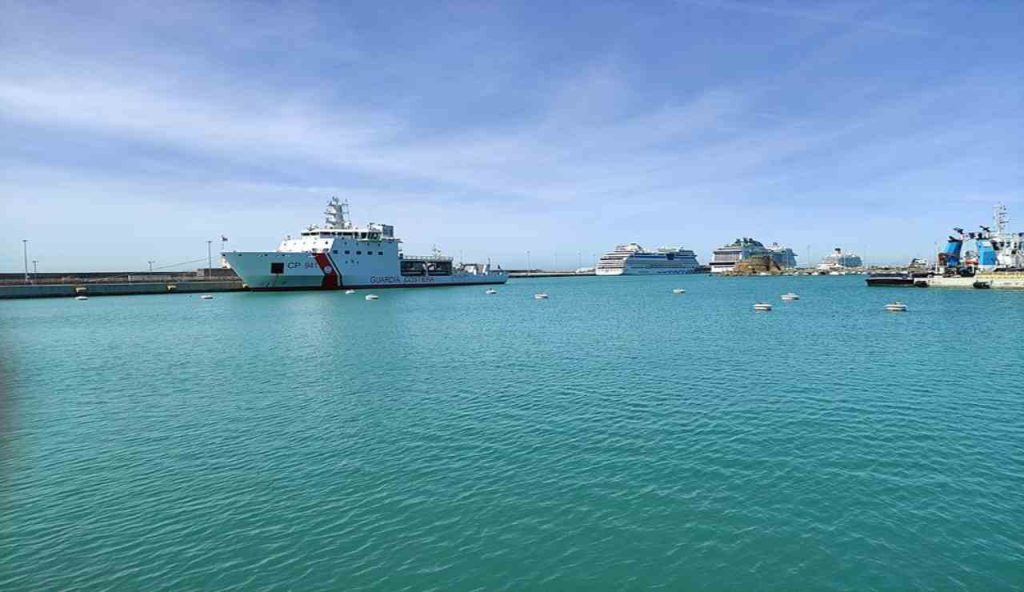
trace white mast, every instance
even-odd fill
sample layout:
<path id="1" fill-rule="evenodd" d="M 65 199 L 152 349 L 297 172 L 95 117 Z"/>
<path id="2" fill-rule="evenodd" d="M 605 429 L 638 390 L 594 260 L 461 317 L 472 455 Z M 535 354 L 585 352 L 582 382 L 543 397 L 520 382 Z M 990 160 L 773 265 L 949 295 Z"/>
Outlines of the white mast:
<path id="1" fill-rule="evenodd" d="M 1007 224 L 1006 206 L 998 202 L 994 208 L 994 221 L 995 231 L 997 235 L 1003 235 Z"/>
<path id="2" fill-rule="evenodd" d="M 326 220 L 326 227 L 334 229 L 351 229 L 351 224 L 349 217 L 349 205 L 347 199 L 343 202 L 336 197 L 332 197 L 325 210 Z"/>

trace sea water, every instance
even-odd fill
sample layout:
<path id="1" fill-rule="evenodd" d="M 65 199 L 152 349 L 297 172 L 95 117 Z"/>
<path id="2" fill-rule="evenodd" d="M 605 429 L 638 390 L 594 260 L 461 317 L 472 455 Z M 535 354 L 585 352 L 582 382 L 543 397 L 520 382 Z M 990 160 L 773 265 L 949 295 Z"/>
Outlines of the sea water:
<path id="1" fill-rule="evenodd" d="M 536 589 L 800 590 L 1021 589 L 1024 576 L 1024 292 L 867 288 L 861 277 L 698 277 L 517 279 L 488 296 L 482 287 L 379 291 L 380 301 L 334 292 L 149 296 L 1 302 L 0 585 L 1 590 L 513 590 Z M 886 313 L 883 305 L 897 298 L 909 304 L 908 313 Z M 771 313 L 752 310 L 759 300 L 774 304 Z M 795 303 L 778 299 L 789 290 L 802 295 Z"/>

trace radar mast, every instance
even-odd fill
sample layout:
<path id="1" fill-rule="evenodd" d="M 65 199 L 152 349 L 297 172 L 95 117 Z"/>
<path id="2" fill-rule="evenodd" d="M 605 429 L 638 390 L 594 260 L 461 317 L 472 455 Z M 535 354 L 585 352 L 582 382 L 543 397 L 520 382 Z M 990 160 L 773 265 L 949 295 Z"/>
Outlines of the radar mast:
<path id="1" fill-rule="evenodd" d="M 1004 235 L 1007 224 L 1007 213 L 1006 206 L 999 202 L 994 209 L 994 225 L 996 229 L 996 235 Z"/>
<path id="2" fill-rule="evenodd" d="M 326 220 L 326 227 L 334 229 L 351 229 L 351 224 L 349 217 L 349 205 L 347 200 L 342 202 L 336 197 L 332 197 L 325 210 Z"/>

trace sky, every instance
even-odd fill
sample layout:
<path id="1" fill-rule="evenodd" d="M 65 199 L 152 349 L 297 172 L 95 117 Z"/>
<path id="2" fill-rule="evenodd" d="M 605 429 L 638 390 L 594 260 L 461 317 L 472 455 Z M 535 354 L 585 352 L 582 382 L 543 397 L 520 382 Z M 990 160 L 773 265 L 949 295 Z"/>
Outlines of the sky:
<path id="1" fill-rule="evenodd" d="M 1013 229 L 1024 230 L 1024 10 L 1022 2 L 787 2 L 724 0 L 617 2 L 97 2 L 0 2 L 0 272 L 23 269 L 23 239 L 39 271 L 131 270 L 194 267 L 224 235 L 230 250 L 272 250 L 285 235 L 322 221 L 324 204 L 333 195 L 349 200 L 354 221 L 392 223 L 410 255 L 437 247 L 464 260 L 491 260 L 506 267 L 533 266 L 572 269 L 623 242 L 691 247 L 707 263 L 714 248 L 742 236 L 791 246 L 803 264 L 815 262 L 835 246 L 858 252 L 871 263 L 907 262 L 913 256 L 928 257 L 953 227 L 987 224 L 996 201 L 1007 204 Z"/>

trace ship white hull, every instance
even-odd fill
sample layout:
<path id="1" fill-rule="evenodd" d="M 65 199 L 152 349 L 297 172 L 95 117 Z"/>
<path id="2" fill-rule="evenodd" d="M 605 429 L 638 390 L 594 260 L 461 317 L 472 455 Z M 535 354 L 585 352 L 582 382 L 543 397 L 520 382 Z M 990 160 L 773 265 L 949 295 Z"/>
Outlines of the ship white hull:
<path id="1" fill-rule="evenodd" d="M 687 275 L 697 273 L 695 269 L 691 268 L 671 269 L 662 269 L 628 268 L 624 269 L 620 268 L 618 269 L 596 269 L 595 274 L 599 276 L 639 275 Z"/>
<path id="2" fill-rule="evenodd" d="M 344 259 L 340 263 L 328 253 L 290 252 L 227 252 L 222 255 L 248 288 L 255 290 L 291 290 L 426 287 L 503 284 L 507 282 L 508 274 L 497 270 L 478 274 L 456 272 L 446 275 L 403 276 L 400 272 L 397 258 L 367 256 L 361 260 L 352 258 Z"/>

